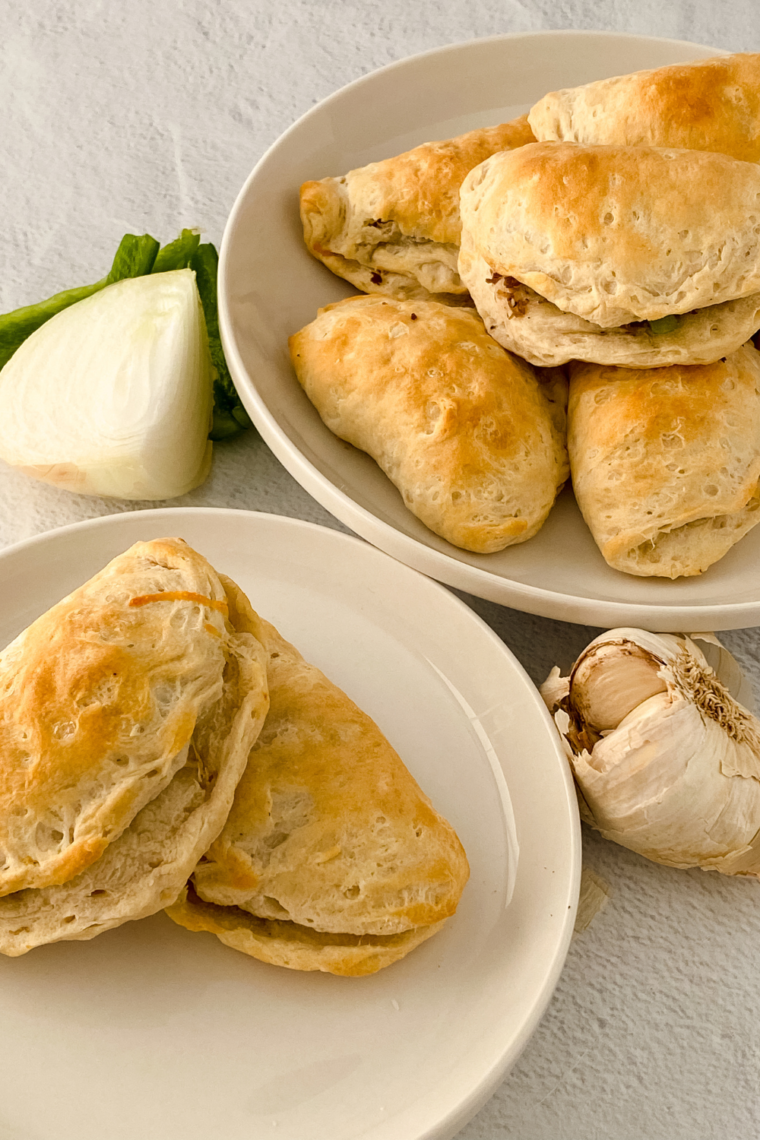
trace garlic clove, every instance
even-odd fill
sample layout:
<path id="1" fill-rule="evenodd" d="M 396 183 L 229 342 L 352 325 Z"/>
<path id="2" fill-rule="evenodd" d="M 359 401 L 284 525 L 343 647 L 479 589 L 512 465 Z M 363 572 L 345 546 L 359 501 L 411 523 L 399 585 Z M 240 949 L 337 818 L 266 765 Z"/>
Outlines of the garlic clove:
<path id="1" fill-rule="evenodd" d="M 654 694 L 667 691 L 667 685 L 660 675 L 661 662 L 646 650 L 632 642 L 602 643 L 582 655 L 571 673 L 569 700 L 590 729 L 600 734 L 617 727 L 623 719 L 639 705 Z"/>

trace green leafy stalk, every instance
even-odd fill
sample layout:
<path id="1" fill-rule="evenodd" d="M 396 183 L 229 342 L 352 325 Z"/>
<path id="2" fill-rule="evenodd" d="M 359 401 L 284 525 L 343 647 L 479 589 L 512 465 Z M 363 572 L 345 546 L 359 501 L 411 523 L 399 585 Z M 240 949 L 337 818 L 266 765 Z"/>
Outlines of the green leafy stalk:
<path id="1" fill-rule="evenodd" d="M 150 272 L 155 273 L 182 269 L 190 267 L 191 260 L 200 243 L 200 236 L 197 231 L 189 229 L 183 229 L 177 239 L 161 248 L 156 257 Z"/>
<path id="2" fill-rule="evenodd" d="M 211 243 L 198 246 L 190 261 L 190 267 L 196 272 L 196 282 L 204 313 L 212 362 L 214 369 L 214 409 L 213 422 L 210 438 L 215 441 L 227 438 L 250 426 L 251 422 L 238 396 L 224 356 L 219 327 L 217 293 L 218 253 Z"/>
<path id="3" fill-rule="evenodd" d="M 117 281 L 127 277 L 136 277 L 151 271 L 160 244 L 148 235 L 139 236 L 127 234 L 122 239 L 110 271 L 104 278 L 93 284 L 60 292 L 42 302 L 20 308 L 10 313 L 0 316 L 0 369 L 4 366 L 24 341 L 48 320 L 68 307 Z"/>
<path id="4" fill-rule="evenodd" d="M 159 242 L 148 234 L 138 236 L 127 233 L 121 240 L 111 268 L 105 280 L 105 284 L 109 285 L 124 279 L 139 277 L 150 273 L 155 263 L 159 250 Z"/>
<path id="5" fill-rule="evenodd" d="M 48 320 L 70 306 L 123 279 L 187 268 L 193 269 L 205 318 L 213 367 L 214 415 L 210 439 L 217 440 L 228 438 L 249 427 L 251 422 L 240 401 L 226 363 L 219 333 L 217 296 L 218 254 L 212 244 L 201 245 L 198 231 L 183 228 L 178 238 L 162 247 L 152 236 L 127 234 L 122 239 L 108 274 L 96 283 L 61 292 L 39 303 L 21 308 L 0 317 L 0 369 L 4 366 L 24 341 Z"/>

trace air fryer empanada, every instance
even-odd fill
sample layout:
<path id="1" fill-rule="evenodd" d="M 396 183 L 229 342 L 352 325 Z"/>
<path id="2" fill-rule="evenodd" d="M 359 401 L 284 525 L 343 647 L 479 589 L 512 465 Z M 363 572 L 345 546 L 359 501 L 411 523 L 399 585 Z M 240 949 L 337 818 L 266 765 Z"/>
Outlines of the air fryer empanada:
<path id="1" fill-rule="evenodd" d="M 672 577 L 698 575 L 726 554 L 737 541 L 760 521 L 760 355 L 750 343 L 724 360 L 708 366 L 658 368 L 644 371 L 586 364 L 571 364 L 568 440 L 573 485 L 577 502 L 608 565 L 634 575 Z"/>
<path id="2" fill-rule="evenodd" d="M 315 320 L 290 339 L 291 356 L 299 381 L 330 431 L 371 455 L 400 491 L 406 505 L 426 526 L 456 546 L 487 554 L 532 537 L 541 527 L 567 474 L 565 443 L 559 420 L 532 366 L 504 351 L 488 334 L 476 313 L 430 301 L 403 302 L 381 297 L 354 297 L 322 309 Z"/>
<path id="3" fill-rule="evenodd" d="M 683 313 L 760 293 L 760 166 L 715 153 L 647 147 L 588 146 L 566 142 L 542 142 L 490 157 L 466 178 L 461 193 L 461 222 L 479 256 L 500 276 L 516 278 L 562 309 L 607 329 Z"/>
<path id="4" fill-rule="evenodd" d="M 158 910 L 179 893 L 193 864 L 223 826 L 236 784 L 269 705 L 259 621 L 242 593 L 180 539 L 168 539 L 137 544 L 32 624 L 0 656 L 0 844 L 4 862 L 0 879 L 0 952 L 13 955 L 58 938 L 90 938 L 105 928 Z"/>
<path id="5" fill-rule="evenodd" d="M 225 943 L 262 960 L 291 968 L 353 975 L 368 974 L 396 960 L 430 936 L 454 913 L 469 872 L 464 852 L 452 827 L 437 813 L 373 721 L 266 622 L 271 710 L 252 752 L 224 830 L 196 869 L 188 890 L 167 913 L 188 929 L 213 931 Z"/>
<path id="6" fill-rule="evenodd" d="M 494 152 L 521 146 L 534 138 L 524 116 L 504 125 L 476 130 L 447 141 L 426 143 L 405 153 L 350 172 L 343 176 L 307 182 L 301 187 L 301 212 L 305 242 L 311 253 L 333 271 L 367 293 L 382 293 L 402 299 L 413 298 L 466 299 L 467 290 L 457 272 L 457 252 L 460 233 L 459 190 L 468 172 Z"/>

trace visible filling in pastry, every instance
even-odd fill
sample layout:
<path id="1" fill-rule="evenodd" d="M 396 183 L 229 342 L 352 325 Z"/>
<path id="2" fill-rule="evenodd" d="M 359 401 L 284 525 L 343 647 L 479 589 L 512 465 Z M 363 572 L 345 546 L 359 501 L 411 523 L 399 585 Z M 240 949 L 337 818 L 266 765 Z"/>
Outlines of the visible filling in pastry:
<path id="1" fill-rule="evenodd" d="M 506 307 L 504 314 L 508 320 L 526 315 L 532 303 L 551 304 L 533 289 L 511 276 L 505 276 L 495 271 L 491 271 L 491 276 L 486 279 L 486 284 L 496 287 L 494 292 L 504 303 Z M 607 329 L 597 325 L 583 318 L 575 318 L 601 335 L 608 334 L 628 333 L 632 335 L 646 332 L 655 337 L 676 333 L 684 318 L 695 315 L 701 310 L 694 309 L 687 313 L 667 316 L 654 321 L 638 321 Z M 713 331 L 717 332 L 719 327 L 715 326 Z"/>
<path id="2" fill-rule="evenodd" d="M 378 270 L 376 281 L 373 275 L 373 284 L 382 284 L 382 269 L 394 273 L 413 274 L 429 292 L 462 291 L 462 284 L 457 269 L 458 247 L 454 245 L 437 243 L 427 238 L 404 234 L 395 222 L 381 219 L 366 221 L 359 238 L 351 250 L 339 248 L 335 251 L 347 257 L 353 256 L 358 263 Z"/>

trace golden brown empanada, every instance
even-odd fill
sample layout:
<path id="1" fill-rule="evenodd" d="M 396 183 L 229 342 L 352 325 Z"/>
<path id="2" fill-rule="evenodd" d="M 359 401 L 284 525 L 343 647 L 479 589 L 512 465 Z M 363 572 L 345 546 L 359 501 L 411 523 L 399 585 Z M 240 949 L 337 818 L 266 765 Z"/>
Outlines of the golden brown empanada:
<path id="1" fill-rule="evenodd" d="M 301 385 L 331 431 L 371 455 L 400 491 L 407 507 L 432 530 L 460 548 L 488 554 L 531 537 L 540 529 L 567 474 L 564 434 L 534 369 L 496 344 L 474 312 L 429 301 L 404 302 L 382 297 L 353 297 L 320 310 L 315 321 L 290 338 L 291 357 Z"/>
<path id="2" fill-rule="evenodd" d="M 237 783 L 269 705 L 260 623 L 243 594 L 179 538 L 138 543 L 26 629 L 0 656 L 0 952 L 16 956 L 43 942 L 92 937 L 102 930 L 161 909 L 179 893 L 192 867 L 223 825 Z"/>
<path id="3" fill-rule="evenodd" d="M 638 147 L 583 146 L 575 143 L 544 142 L 493 156 L 471 173 L 462 189 L 462 221 L 479 253 L 496 273 L 515 276 L 559 307 L 610 329 L 630 321 L 655 320 L 760 291 L 760 167 L 713 153 Z"/>
<path id="4" fill-rule="evenodd" d="M 670 367 L 643 371 L 585 364 L 571 364 L 568 440 L 573 486 L 580 509 L 606 561 L 613 568 L 641 576 L 679 577 L 699 574 L 723 556 L 745 534 L 760 521 L 760 355 L 750 343 L 722 361 L 703 367 Z"/>
<path id="5" fill-rule="evenodd" d="M 304 183 L 301 189 L 301 214 L 306 244 L 311 253 L 336 273 L 367 293 L 385 293 L 400 299 L 413 298 L 466 299 L 467 290 L 457 272 L 457 251 L 460 235 L 459 190 L 468 172 L 494 152 L 520 146 L 535 139 L 525 117 L 495 127 L 479 129 L 447 141 L 426 143 L 405 153 L 335 177 Z"/>
<path id="6" fill-rule="evenodd" d="M 630 146 L 647 145 L 719 152 L 743 161 L 760 162 L 760 54 L 745 53 L 713 58 L 633 73 L 547 94 L 531 109 L 528 118 L 537 139 Z"/>
<path id="7" fill-rule="evenodd" d="M 167 912 L 176 922 L 192 930 L 209 930 L 229 945 L 264 961 L 300 970 L 320 970 L 343 975 L 369 974 L 397 960 L 438 930 L 456 908 L 469 873 L 466 857 L 453 828 L 437 813 L 373 721 L 266 622 L 271 710 L 252 752 L 224 830 L 197 867 L 187 891 Z"/>
<path id="8" fill-rule="evenodd" d="M 566 142 L 542 142 L 491 157 L 467 176 L 461 191 L 462 238 L 459 269 L 491 334 L 501 343 L 541 363 L 560 363 L 570 358 L 653 368 L 665 363 L 711 363 L 747 341 L 760 322 L 760 167 L 715 153 L 647 147 L 588 146 Z"/>

